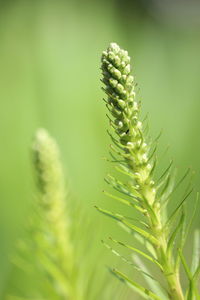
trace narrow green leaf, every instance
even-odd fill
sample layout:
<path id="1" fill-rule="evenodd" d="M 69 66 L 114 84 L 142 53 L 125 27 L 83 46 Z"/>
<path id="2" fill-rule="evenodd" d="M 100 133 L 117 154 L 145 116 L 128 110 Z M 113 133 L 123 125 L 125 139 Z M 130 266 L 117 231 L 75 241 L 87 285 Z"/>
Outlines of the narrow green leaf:
<path id="1" fill-rule="evenodd" d="M 115 153 L 121 157 L 125 158 L 125 159 L 129 157 L 129 155 L 125 153 L 121 152 L 116 149 L 115 148 L 112 144 L 110 146 L 111 150 L 115 152 Z"/>
<path id="2" fill-rule="evenodd" d="M 129 171 L 129 169 L 121 165 L 120 167 L 118 166 L 115 167 L 116 170 L 121 173 L 125 175 L 130 177 L 130 178 L 134 179 L 134 174 L 133 173 Z"/>
<path id="3" fill-rule="evenodd" d="M 192 216 L 191 216 L 189 224 L 187 226 L 187 230 L 185 230 L 185 233 L 183 237 L 184 241 L 183 242 L 184 245 L 184 243 L 187 238 L 187 237 L 192 225 L 197 212 L 198 203 L 200 198 L 199 197 L 199 191 L 196 195 L 196 199 L 194 207 Z"/>
<path id="4" fill-rule="evenodd" d="M 140 234 L 147 239 L 153 244 L 157 245 L 158 243 L 158 241 L 154 236 L 142 229 L 133 224 L 132 224 L 125 220 L 123 216 L 116 214 L 115 214 L 111 212 L 100 208 L 96 206 L 95 207 L 97 210 L 105 215 L 110 217 L 116 220 L 121 222 L 128 227 L 133 230 Z"/>
<path id="5" fill-rule="evenodd" d="M 157 145 L 156 145 L 153 150 L 151 154 L 150 154 L 148 158 L 148 162 L 152 161 L 151 160 L 154 156 L 157 150 Z"/>
<path id="6" fill-rule="evenodd" d="M 149 174 L 149 176 L 153 176 L 153 174 L 155 170 L 157 163 L 157 159 L 155 158 L 153 162 L 153 164 Z"/>
<path id="7" fill-rule="evenodd" d="M 133 263 L 125 258 L 123 255 L 119 254 L 116 250 L 111 247 L 106 243 L 102 240 L 101 243 L 102 241 L 103 245 L 115 255 L 118 257 L 120 257 L 122 260 L 131 265 L 133 265 Z"/>
<path id="8" fill-rule="evenodd" d="M 200 273 L 200 262 L 199 265 L 198 265 L 196 270 L 193 276 L 193 279 L 196 280 L 197 280 Z"/>
<path id="9" fill-rule="evenodd" d="M 162 191 L 160 193 L 160 199 L 161 205 L 162 207 L 166 205 L 167 204 L 169 199 L 173 192 L 174 188 L 175 180 L 174 181 L 175 173 L 173 174 L 169 174 L 166 178 Z"/>
<path id="10" fill-rule="evenodd" d="M 133 257 L 133 259 L 135 263 L 142 271 L 143 276 L 145 280 L 149 286 L 155 294 L 160 296 L 162 299 L 163 300 L 168 300 L 168 298 L 164 292 L 163 289 L 164 289 L 157 280 L 153 277 L 147 275 L 150 273 L 148 269 L 144 263 L 143 262 L 138 255 L 134 254 Z"/>
<path id="11" fill-rule="evenodd" d="M 111 238 L 110 238 L 112 241 L 122 246 L 135 252 L 139 254 L 144 257 L 150 261 L 154 263 L 162 270 L 162 267 L 158 261 L 152 257 L 140 250 L 136 248 L 124 243 Z"/>
<path id="12" fill-rule="evenodd" d="M 172 195 L 178 188 L 183 182 L 186 178 L 188 175 L 190 171 L 190 169 L 188 169 L 181 179 L 177 182 L 175 186 L 172 186 L 166 196 L 166 193 L 164 197 L 163 198 L 165 199 L 162 199 L 163 203 L 162 207 L 167 204 L 170 199 L 170 198 Z"/>
<path id="13" fill-rule="evenodd" d="M 145 238 L 150 242 L 155 245 L 158 245 L 158 241 L 154 236 L 142 229 L 136 226 L 135 225 L 128 222 L 124 220 L 123 221 L 122 220 L 123 224 L 127 225 L 128 227 L 138 233 Z"/>
<path id="14" fill-rule="evenodd" d="M 144 197 L 143 196 L 143 201 L 144 201 L 143 205 L 144 207 L 148 212 L 151 216 L 151 217 L 153 220 L 157 220 L 157 216 L 154 209 L 153 209 L 152 205 L 149 204 L 148 200 Z"/>
<path id="15" fill-rule="evenodd" d="M 158 142 L 163 133 L 163 132 L 162 128 L 159 133 L 155 139 L 154 139 L 153 143 L 154 143 Z"/>
<path id="16" fill-rule="evenodd" d="M 177 182 L 169 195 L 166 200 L 167 201 L 170 197 L 179 187 L 184 181 L 186 179 L 190 172 L 190 168 L 189 167 L 185 173 L 178 182 Z"/>
<path id="17" fill-rule="evenodd" d="M 179 250 L 179 252 L 180 258 L 186 274 L 189 280 L 191 281 L 192 279 L 192 275 L 188 265 L 182 252 L 182 251 Z"/>
<path id="18" fill-rule="evenodd" d="M 190 281 L 189 282 L 189 286 L 187 292 L 187 300 L 197 300 L 197 298 L 195 296 L 195 288 L 192 280 Z"/>
<path id="19" fill-rule="evenodd" d="M 189 287 L 187 291 L 187 300 L 196 300 L 199 298 L 196 298 L 195 294 L 198 294 L 198 292 L 195 285 L 195 279 L 193 275 L 192 277 L 192 274 L 187 263 L 183 254 L 182 251 L 179 250 L 179 253 L 182 264 L 186 274 L 189 281 Z"/>
<path id="20" fill-rule="evenodd" d="M 135 290 L 135 291 L 146 299 L 161 300 L 163 300 L 158 296 L 154 294 L 154 293 L 149 290 L 145 288 L 139 284 L 128 278 L 126 275 L 119 271 L 115 269 L 113 269 L 112 272 L 118 277 Z"/>
<path id="21" fill-rule="evenodd" d="M 191 170 L 192 169 L 188 168 L 185 173 L 181 178 L 176 184 L 174 190 L 174 191 L 178 189 L 178 188 L 183 182 L 187 177 L 189 174 Z"/>
<path id="22" fill-rule="evenodd" d="M 185 217 L 185 215 L 183 211 L 180 219 L 177 225 L 170 238 L 168 242 L 167 252 L 168 254 L 172 254 L 172 250 L 173 244 L 177 235 L 179 231 L 183 225 Z"/>
<path id="23" fill-rule="evenodd" d="M 109 193 L 108 192 L 104 190 L 103 193 L 107 196 L 118 201 L 118 202 L 122 202 L 121 203 L 126 205 L 132 207 L 136 208 L 137 210 L 143 213 L 144 213 L 144 209 L 143 209 L 139 206 L 127 200 L 114 195 Z"/>
<path id="24" fill-rule="evenodd" d="M 115 145 L 116 146 L 122 151 L 124 151 L 124 146 L 116 139 L 114 137 L 109 131 L 108 129 L 107 132 L 110 137 L 112 141 Z"/>
<path id="25" fill-rule="evenodd" d="M 121 165 L 124 164 L 122 165 L 126 165 L 126 161 L 124 160 L 120 160 L 115 157 L 111 151 L 109 151 L 109 153 L 111 157 L 113 160 L 107 160 L 110 162 L 117 163 Z"/>
<path id="26" fill-rule="evenodd" d="M 112 218 L 117 221 L 121 221 L 123 220 L 123 216 L 119 215 L 120 214 L 115 214 L 106 210 L 100 208 L 96 206 L 94 206 L 98 211 L 107 216 Z"/>
<path id="27" fill-rule="evenodd" d="M 111 245 L 109 245 L 103 241 L 102 242 L 106 248 L 112 252 L 112 253 L 118 257 L 123 261 L 130 265 L 136 270 L 142 273 L 144 273 L 144 275 L 150 278 L 151 278 L 152 282 L 153 280 L 157 281 L 156 280 L 152 275 L 149 274 L 151 273 L 146 272 L 136 265 L 131 261 L 127 259 L 117 251 L 111 247 L 109 246 Z"/>
<path id="28" fill-rule="evenodd" d="M 133 235 L 134 238 L 145 247 L 152 256 L 156 259 L 157 259 L 157 256 L 154 248 L 150 242 L 145 238 L 133 230 L 132 230 L 123 224 L 123 223 L 120 222 L 118 223 L 121 228 L 130 234 Z"/>
<path id="29" fill-rule="evenodd" d="M 108 174 L 106 178 L 105 179 L 106 183 L 107 183 L 113 187 L 117 192 L 118 190 L 118 192 L 130 197 L 136 202 L 138 202 L 138 200 L 137 195 L 132 194 L 127 188 L 127 186 L 125 184 L 118 180 L 114 177 L 109 174 Z"/>
<path id="30" fill-rule="evenodd" d="M 160 182 L 165 176 L 166 175 L 167 175 L 172 166 L 173 162 L 173 160 L 171 160 L 169 165 L 166 169 L 158 179 L 157 182 Z"/>
<path id="31" fill-rule="evenodd" d="M 113 199 L 119 201 L 117 202 L 121 202 L 121 203 L 126 205 L 129 206 L 133 206 L 133 203 L 125 199 L 121 198 L 109 193 L 110 192 L 108 192 L 104 190 L 102 192 L 107 196 Z"/>
<path id="32" fill-rule="evenodd" d="M 193 252 L 192 257 L 191 272 L 194 273 L 197 269 L 200 262 L 200 230 L 196 229 L 194 233 L 194 239 Z"/>
<path id="33" fill-rule="evenodd" d="M 200 263 L 199 265 L 196 270 L 196 271 L 193 276 L 192 279 L 189 279 L 189 286 L 186 292 L 187 298 L 185 299 L 190 300 L 199 300 L 200 298 L 200 296 L 198 286 L 199 285 L 197 281 L 198 279 L 198 274 L 200 271 Z"/>
<path id="34" fill-rule="evenodd" d="M 124 215 L 125 219 L 137 222 L 144 226 L 146 229 L 149 229 L 149 225 L 141 219 L 139 218 L 133 218 L 129 216 L 125 216 Z"/>
<path id="35" fill-rule="evenodd" d="M 167 225 L 170 224 L 170 223 L 176 214 L 183 205 L 184 203 L 190 195 L 192 193 L 193 189 L 188 192 L 188 193 L 179 204 L 174 210 L 168 219 L 167 224 Z"/>
<path id="36" fill-rule="evenodd" d="M 182 252 L 188 235 L 189 233 L 194 219 L 197 211 L 197 208 L 199 200 L 199 193 L 197 193 L 196 198 L 195 204 L 194 206 L 193 213 L 188 224 L 187 225 L 185 220 L 184 219 L 184 223 L 181 230 L 181 239 L 179 248 Z M 176 267 L 177 271 L 180 265 L 180 257 L 181 256 L 177 255 L 176 262 Z"/>

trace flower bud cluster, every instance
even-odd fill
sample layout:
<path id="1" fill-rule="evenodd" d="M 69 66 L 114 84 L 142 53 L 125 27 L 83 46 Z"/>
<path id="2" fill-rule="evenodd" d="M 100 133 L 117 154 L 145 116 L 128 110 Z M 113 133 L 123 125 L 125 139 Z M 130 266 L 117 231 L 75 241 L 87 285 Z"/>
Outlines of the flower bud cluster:
<path id="1" fill-rule="evenodd" d="M 148 147 L 144 140 L 142 129 L 142 123 L 138 120 L 139 107 L 138 103 L 135 99 L 135 88 L 134 79 L 131 74 L 130 59 L 128 52 L 122 49 L 115 43 L 111 43 L 107 50 L 102 53 L 102 70 L 103 78 L 102 80 L 105 85 L 105 91 L 108 97 L 107 104 L 109 110 L 113 118 L 113 125 L 115 132 L 118 136 L 120 145 L 124 150 L 125 154 L 125 159 L 135 174 L 135 178 L 139 185 L 144 183 L 147 184 L 150 182 L 150 175 L 152 167 L 148 160 Z"/>
<path id="2" fill-rule="evenodd" d="M 59 150 L 57 144 L 54 139 L 49 136 L 48 132 L 44 129 L 38 129 L 36 137 L 33 146 L 33 151 L 37 175 L 37 178 L 39 185 L 40 190 L 43 197 L 43 205 L 51 205 L 51 203 L 58 199 L 60 203 L 59 206 L 64 204 L 65 200 L 64 201 L 65 196 L 64 179 L 62 167 L 59 158 Z"/>
<path id="3" fill-rule="evenodd" d="M 50 247 L 52 247 L 52 251 L 55 258 L 55 262 L 62 257 L 63 268 L 66 272 L 70 272 L 72 265 L 72 246 L 70 238 L 69 225 L 69 219 L 66 212 L 66 193 L 64 181 L 64 177 L 62 165 L 60 159 L 60 154 L 58 146 L 56 142 L 45 129 L 39 129 L 36 134 L 33 146 L 34 164 L 36 172 L 36 177 L 39 184 L 39 193 L 37 210 L 43 219 L 41 231 L 43 233 L 42 238 L 46 240 Z"/>

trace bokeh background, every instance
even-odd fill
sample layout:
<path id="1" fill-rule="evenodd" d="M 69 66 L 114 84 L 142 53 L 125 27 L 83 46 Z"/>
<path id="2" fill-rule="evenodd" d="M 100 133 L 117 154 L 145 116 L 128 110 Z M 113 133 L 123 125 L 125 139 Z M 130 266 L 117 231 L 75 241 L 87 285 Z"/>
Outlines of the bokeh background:
<path id="1" fill-rule="evenodd" d="M 30 153 L 31 141 L 37 127 L 46 127 L 57 140 L 61 149 L 63 162 L 75 202 L 79 201 L 91 220 L 95 223 L 92 243 L 94 249 L 92 263 L 97 252 L 103 247 L 99 239 L 114 235 L 120 235 L 119 230 L 113 222 L 98 214 L 94 208 L 95 204 L 109 208 L 114 206 L 112 202 L 104 197 L 101 192 L 105 185 L 103 179 L 110 166 L 101 158 L 107 156 L 109 141 L 106 133 L 107 123 L 100 80 L 100 54 L 113 40 L 129 51 L 131 57 L 138 86 L 138 99 L 142 101 L 143 113 L 149 113 L 150 130 L 154 138 L 163 129 L 160 145 L 161 154 L 169 144 L 167 159 L 173 157 L 180 174 L 190 166 L 195 172 L 194 186 L 198 191 L 200 178 L 200 134 L 200 12 L 200 2 L 196 0 L 147 0 L 100 0 L 4 0 L 0 0 L 0 99 L 1 103 L 0 116 L 0 242 L 0 299 L 4 299 L 5 295 L 15 283 L 15 278 L 12 274 L 13 266 L 9 260 L 15 248 L 15 244 L 29 215 L 31 204 L 34 198 L 34 184 Z M 112 267 L 118 263 L 108 251 L 101 250 L 104 257 L 95 261 L 104 268 L 108 261 Z M 189 211 L 192 211 L 195 195 L 190 198 Z M 127 299 L 138 299 L 132 293 Z M 199 225 L 199 218 L 196 218 L 194 227 Z M 113 283 L 116 279 L 109 276 L 109 280 Z"/>

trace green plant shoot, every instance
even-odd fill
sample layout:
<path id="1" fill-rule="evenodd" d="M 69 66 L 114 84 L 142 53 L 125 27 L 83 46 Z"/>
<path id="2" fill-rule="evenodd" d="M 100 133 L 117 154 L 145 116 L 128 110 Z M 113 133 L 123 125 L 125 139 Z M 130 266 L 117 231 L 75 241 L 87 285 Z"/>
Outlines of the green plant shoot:
<path id="1" fill-rule="evenodd" d="M 107 181 L 116 190 L 124 196 L 109 195 L 118 201 L 130 207 L 130 212 L 133 208 L 138 211 L 140 215 L 139 225 L 133 224 L 130 220 L 118 213 L 114 213 L 98 208 L 102 213 L 115 219 L 125 228 L 129 231 L 135 233 L 139 240 L 143 242 L 145 252 L 123 242 L 119 242 L 112 239 L 113 242 L 127 248 L 140 255 L 140 259 L 133 257 L 138 269 L 144 274 L 145 278 L 153 278 L 153 275 L 148 273 L 144 267 L 143 260 L 147 259 L 157 267 L 163 275 L 167 285 L 166 289 L 159 288 L 159 281 L 156 290 L 155 285 L 151 283 L 157 279 L 151 280 L 150 289 L 148 289 L 135 282 L 120 271 L 114 269 L 113 273 L 122 280 L 130 285 L 145 298 L 161 300 L 165 299 L 180 300 L 186 299 L 191 300 L 196 300 L 200 298 L 199 292 L 197 288 L 197 279 L 200 271 L 199 254 L 195 254 L 196 260 L 195 267 L 191 271 L 185 260 L 183 253 L 183 248 L 187 233 L 185 220 L 184 203 L 191 192 L 190 190 L 169 216 L 167 214 L 167 205 L 170 200 L 173 192 L 181 182 L 181 180 L 174 188 L 171 167 L 171 163 L 164 173 L 158 179 L 154 179 L 156 166 L 155 149 L 153 143 L 148 143 L 144 132 L 143 123 L 140 118 L 140 104 L 136 98 L 134 78 L 131 74 L 130 58 L 127 51 L 123 50 L 115 43 L 111 43 L 107 50 L 102 53 L 101 65 L 103 77 L 102 80 L 105 86 L 103 90 L 107 96 L 105 100 L 107 108 L 109 112 L 108 116 L 113 133 L 108 132 L 112 140 L 111 152 L 112 160 L 117 166 L 116 168 L 129 179 L 128 183 L 123 183 L 112 176 L 108 176 Z M 180 266 L 181 262 L 185 270 L 188 280 L 188 288 L 184 291 L 180 276 Z"/>

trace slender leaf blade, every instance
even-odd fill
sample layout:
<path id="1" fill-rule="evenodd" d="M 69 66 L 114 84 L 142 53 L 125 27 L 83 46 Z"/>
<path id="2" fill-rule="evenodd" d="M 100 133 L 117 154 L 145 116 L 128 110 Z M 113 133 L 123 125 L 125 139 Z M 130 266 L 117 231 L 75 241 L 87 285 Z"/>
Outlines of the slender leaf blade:
<path id="1" fill-rule="evenodd" d="M 151 291 L 145 288 L 139 284 L 135 282 L 126 276 L 126 275 L 119 271 L 115 269 L 113 269 L 112 272 L 129 286 L 133 288 L 135 291 L 146 299 L 161 300 L 163 300 L 162 299 Z"/>

